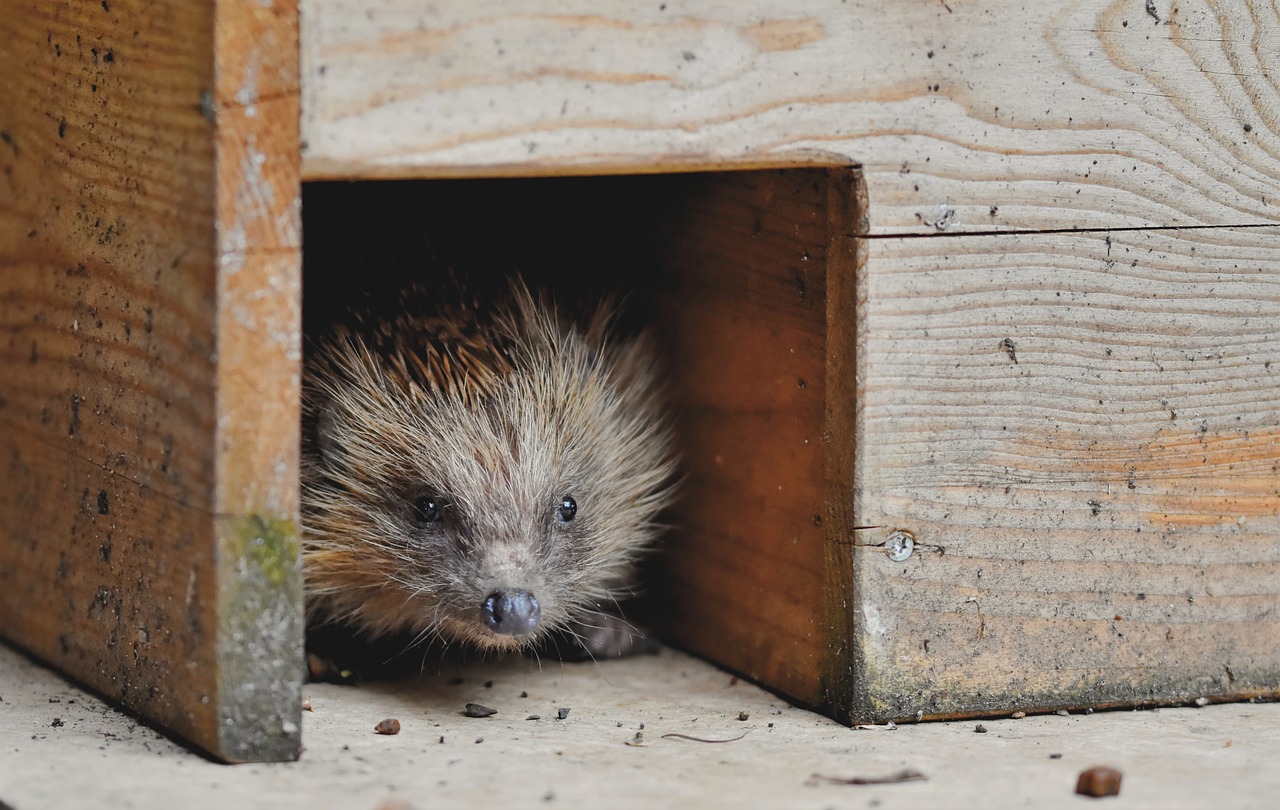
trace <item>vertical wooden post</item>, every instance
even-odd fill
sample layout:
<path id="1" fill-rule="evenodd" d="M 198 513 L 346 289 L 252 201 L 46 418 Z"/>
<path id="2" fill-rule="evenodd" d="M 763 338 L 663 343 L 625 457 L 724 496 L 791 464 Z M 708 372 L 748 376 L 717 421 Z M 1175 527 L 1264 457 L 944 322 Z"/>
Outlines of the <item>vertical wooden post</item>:
<path id="1" fill-rule="evenodd" d="M 680 445 L 688 478 L 673 520 L 680 534 L 667 549 L 664 578 L 670 588 L 665 625 L 673 639 L 729 667 L 842 717 L 850 713 L 854 673 L 852 565 L 855 399 L 856 226 L 860 216 L 861 173 L 855 167 L 694 174 L 683 177 L 662 228 L 658 312 L 672 356 L 671 378 L 682 410 Z"/>
<path id="2" fill-rule="evenodd" d="M 297 428 L 300 314 L 299 183 L 297 149 L 297 16 L 294 2 L 105 0 L 100 3 L 10 2 L 0 25 L 0 317 L 0 634 L 225 761 L 294 758 L 299 748 L 302 617 L 297 551 Z"/>

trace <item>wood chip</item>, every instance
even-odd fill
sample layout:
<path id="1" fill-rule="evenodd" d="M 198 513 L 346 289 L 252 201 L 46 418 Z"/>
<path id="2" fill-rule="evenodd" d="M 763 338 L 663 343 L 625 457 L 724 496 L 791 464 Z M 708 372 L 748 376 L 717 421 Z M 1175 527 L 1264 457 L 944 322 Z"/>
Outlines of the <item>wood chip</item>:
<path id="1" fill-rule="evenodd" d="M 1120 792 L 1122 773 L 1118 770 L 1103 766 L 1096 766 L 1083 771 L 1079 775 L 1075 791 L 1077 794 L 1094 797 L 1117 796 Z"/>

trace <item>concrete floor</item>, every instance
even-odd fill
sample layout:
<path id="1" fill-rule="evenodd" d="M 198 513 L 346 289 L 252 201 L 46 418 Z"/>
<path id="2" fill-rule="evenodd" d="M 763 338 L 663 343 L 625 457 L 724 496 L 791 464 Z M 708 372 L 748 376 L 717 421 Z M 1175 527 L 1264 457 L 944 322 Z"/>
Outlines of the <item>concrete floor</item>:
<path id="1" fill-rule="evenodd" d="M 475 665 L 463 673 L 433 674 L 418 681 L 348 686 L 313 684 L 304 690 L 314 711 L 304 713 L 304 755 L 292 764 L 223 766 L 192 753 L 16 653 L 0 645 L 0 805 L 22 810 L 93 808 L 347 808 L 375 810 L 451 807 L 728 807 L 829 808 L 1086 807 L 1096 800 L 1073 795 L 1077 773 L 1090 765 L 1106 764 L 1124 771 L 1121 794 L 1100 806 L 1119 808 L 1272 808 L 1280 805 L 1280 704 L 1250 704 L 981 721 L 989 733 L 975 733 L 975 721 L 900 726 L 895 730 L 852 730 L 788 704 L 709 665 L 674 651 L 599 665 L 513 661 Z M 812 774 L 843 778 L 887 776 L 908 768 L 924 773 L 926 781 L 866 786 L 814 783 Z M 372 727 L 386 717 L 397 717 L 403 728 L 397 736 L 377 736 Z M 498 709 L 491 718 L 471 719 L 461 713 L 467 701 Z M 742 738 L 717 744 L 662 737 L 673 732 L 708 739 Z"/>

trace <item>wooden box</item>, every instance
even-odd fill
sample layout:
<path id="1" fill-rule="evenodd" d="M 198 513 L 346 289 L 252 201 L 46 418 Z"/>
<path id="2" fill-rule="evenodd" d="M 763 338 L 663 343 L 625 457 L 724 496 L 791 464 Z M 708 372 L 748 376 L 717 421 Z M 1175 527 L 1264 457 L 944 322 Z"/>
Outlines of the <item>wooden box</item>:
<path id="1" fill-rule="evenodd" d="M 228 761 L 297 754 L 302 635 L 297 552 L 297 433 L 303 255 L 341 234 L 301 216 L 302 181 L 523 177 L 309 187 L 306 216 L 367 208 L 412 227 L 414 210 L 491 210 L 481 231 L 512 254 L 618 278 L 670 348 L 689 477 L 669 551 L 650 587 L 663 589 L 669 638 L 848 723 L 1280 695 L 1280 265 L 1274 209 L 1280 178 L 1261 45 L 1280 31 L 1276 12 L 1228 4 L 992 3 L 611 3 L 354 1 L 29 3 L 0 16 L 0 470 L 0 628 L 8 639 Z"/>

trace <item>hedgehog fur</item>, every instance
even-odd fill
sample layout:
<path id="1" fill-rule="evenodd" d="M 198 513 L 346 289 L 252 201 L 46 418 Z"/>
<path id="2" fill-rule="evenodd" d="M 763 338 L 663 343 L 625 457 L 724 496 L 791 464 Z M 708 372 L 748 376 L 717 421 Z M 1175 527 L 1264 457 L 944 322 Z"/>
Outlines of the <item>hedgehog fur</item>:
<path id="1" fill-rule="evenodd" d="M 671 424 L 655 349 L 647 336 L 621 337 L 613 327 L 616 303 L 606 302 L 580 323 L 515 279 L 490 300 L 411 284 L 400 290 L 390 314 L 358 311 L 309 345 L 304 374 L 303 516 L 304 562 L 309 621 L 343 623 L 370 637 L 403 634 L 496 649 L 526 648 L 550 632 L 590 626 L 632 590 L 633 563 L 659 535 L 658 515 L 669 502 L 676 465 Z"/>

